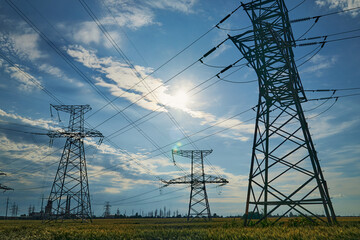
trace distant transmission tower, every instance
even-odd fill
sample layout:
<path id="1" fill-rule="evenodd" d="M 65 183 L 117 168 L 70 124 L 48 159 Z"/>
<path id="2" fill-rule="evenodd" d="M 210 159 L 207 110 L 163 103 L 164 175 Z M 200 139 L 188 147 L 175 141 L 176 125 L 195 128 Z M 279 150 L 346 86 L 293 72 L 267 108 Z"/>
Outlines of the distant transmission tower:
<path id="1" fill-rule="evenodd" d="M 14 202 L 12 206 L 11 207 L 11 211 L 12 217 L 16 217 L 18 214 L 18 205 Z"/>
<path id="2" fill-rule="evenodd" d="M 90 222 L 92 216 L 87 171 L 85 156 L 84 144 L 83 139 L 86 137 L 98 137 L 102 140 L 103 136 L 99 131 L 87 129 L 84 126 L 84 114 L 92 109 L 87 105 L 51 105 L 51 107 L 58 111 L 62 111 L 70 114 L 69 125 L 67 128 L 60 131 L 51 131 L 47 134 L 51 139 L 65 137 L 66 141 L 60 161 L 51 190 L 45 210 L 45 217 L 49 220 L 65 219 L 68 218 L 85 220 L 90 219 Z"/>
<path id="3" fill-rule="evenodd" d="M 103 213 L 104 218 L 106 218 L 110 216 L 111 214 L 111 206 L 109 202 L 107 202 L 109 201 L 105 202 L 104 209 L 104 215 Z"/>
<path id="4" fill-rule="evenodd" d="M 211 150 L 172 150 L 172 156 L 175 163 L 174 156 L 177 155 L 191 159 L 191 173 L 192 174 L 177 178 L 168 181 L 162 180 L 165 184 L 164 187 L 173 184 L 190 184 L 191 188 L 189 206 L 187 220 L 193 219 L 205 216 L 210 220 L 211 218 L 211 214 L 206 189 L 206 183 L 217 183 L 221 185 L 224 185 L 228 183 L 226 179 L 205 174 L 204 170 L 204 166 L 203 159 L 213 151 Z"/>
<path id="5" fill-rule="evenodd" d="M 273 220 L 275 222 L 293 210 L 298 215 L 306 217 L 311 221 L 315 218 L 324 221 L 314 212 L 318 210 L 315 205 L 322 205 L 325 216 L 330 224 L 336 222 L 336 218 L 328 190 L 308 127 L 301 104 L 307 100 L 301 82 L 294 59 L 292 47 L 295 43 L 288 16 L 288 11 L 283 0 L 255 0 L 243 5 L 253 25 L 253 29 L 246 32 L 230 38 L 258 75 L 259 95 L 249 178 L 246 206 L 246 226 L 253 219 L 258 223 L 276 214 L 281 215 Z"/>

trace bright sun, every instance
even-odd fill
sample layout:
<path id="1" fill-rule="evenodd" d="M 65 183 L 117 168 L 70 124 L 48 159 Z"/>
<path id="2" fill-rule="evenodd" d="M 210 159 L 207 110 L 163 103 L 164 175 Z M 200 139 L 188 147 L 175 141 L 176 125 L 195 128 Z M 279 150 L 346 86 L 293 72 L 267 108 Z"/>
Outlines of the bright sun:
<path id="1" fill-rule="evenodd" d="M 189 96 L 188 95 L 185 91 L 181 90 L 179 90 L 176 94 L 172 96 L 172 103 L 174 107 L 182 109 L 186 108 L 189 100 Z"/>

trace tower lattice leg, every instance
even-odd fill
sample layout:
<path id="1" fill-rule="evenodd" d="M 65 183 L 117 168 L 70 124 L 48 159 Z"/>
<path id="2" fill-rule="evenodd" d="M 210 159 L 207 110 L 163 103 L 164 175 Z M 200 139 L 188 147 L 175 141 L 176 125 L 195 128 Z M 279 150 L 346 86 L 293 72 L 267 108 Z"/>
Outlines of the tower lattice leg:
<path id="1" fill-rule="evenodd" d="M 286 7 L 283 0 L 255 0 L 243 5 L 253 25 L 253 29 L 246 32 L 230 38 L 249 64 L 255 71 L 258 77 L 259 91 L 259 97 L 255 127 L 245 213 L 245 226 L 253 219 L 258 223 L 271 217 L 275 217 L 275 222 L 285 216 L 294 214 L 308 218 L 311 222 L 317 220 L 324 221 L 319 215 L 325 214 L 327 222 L 332 223 L 337 222 L 325 179 L 322 172 L 301 104 L 307 101 L 295 63 L 292 47 L 295 43 Z"/>
<path id="2" fill-rule="evenodd" d="M 45 216 L 48 220 L 81 219 L 81 221 L 91 220 L 92 215 L 88 180 L 84 144 L 83 138 L 88 137 L 98 137 L 103 138 L 103 135 L 99 132 L 93 129 L 84 129 L 84 114 L 91 109 L 89 105 L 50 105 L 58 111 L 70 113 L 69 126 L 61 131 L 53 131 L 48 133 L 49 137 L 54 138 L 66 137 L 66 141 L 50 193 L 45 211 Z"/>

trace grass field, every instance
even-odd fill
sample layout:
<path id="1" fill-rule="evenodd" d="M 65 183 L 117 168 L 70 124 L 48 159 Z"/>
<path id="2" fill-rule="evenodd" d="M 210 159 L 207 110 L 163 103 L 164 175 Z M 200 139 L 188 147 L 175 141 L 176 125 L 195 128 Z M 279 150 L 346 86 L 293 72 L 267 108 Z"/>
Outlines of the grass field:
<path id="1" fill-rule="evenodd" d="M 294 219 L 288 219 L 279 225 L 271 226 L 242 227 L 242 219 L 222 218 L 214 219 L 210 222 L 197 222 L 187 223 L 185 219 L 95 219 L 92 224 L 75 222 L 71 221 L 44 224 L 40 221 L 32 220 L 0 220 L 0 240 L 11 239 L 257 239 L 317 239 L 322 239 L 326 240 L 331 239 L 337 240 L 348 239 L 360 240 L 360 218 L 338 218 L 339 225 L 335 226 L 327 226 L 323 225 L 313 226 Z"/>

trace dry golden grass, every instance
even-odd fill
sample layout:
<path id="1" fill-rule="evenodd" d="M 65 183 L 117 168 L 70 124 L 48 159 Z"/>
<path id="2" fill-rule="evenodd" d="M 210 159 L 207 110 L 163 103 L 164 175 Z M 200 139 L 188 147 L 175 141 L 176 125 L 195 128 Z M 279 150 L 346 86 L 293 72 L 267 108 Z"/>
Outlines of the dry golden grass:
<path id="1" fill-rule="evenodd" d="M 95 219 L 92 224 L 75 222 L 71 221 L 44 224 L 40 221 L 30 220 L 14 220 L 0 221 L 0 239 L 89 239 L 220 239 L 297 239 L 322 239 L 326 240 L 331 239 L 360 239 L 360 218 L 347 218 L 343 217 L 338 219 L 340 225 L 332 226 L 323 225 L 313 226 L 309 224 L 304 224 L 300 221 L 288 219 L 281 224 L 273 226 L 267 226 L 243 227 L 243 221 L 239 219 L 226 218 L 222 219 L 214 219 L 210 222 L 197 222 L 187 223 L 185 219 Z"/>

